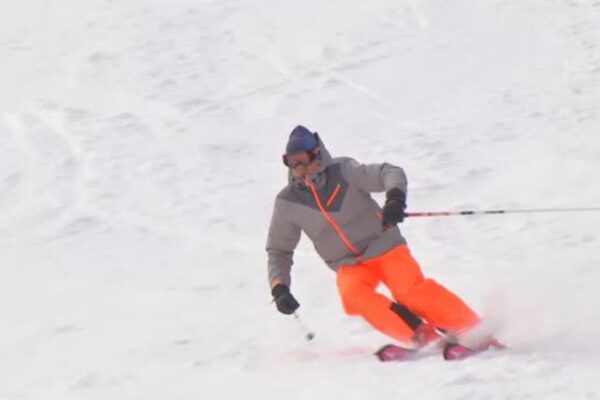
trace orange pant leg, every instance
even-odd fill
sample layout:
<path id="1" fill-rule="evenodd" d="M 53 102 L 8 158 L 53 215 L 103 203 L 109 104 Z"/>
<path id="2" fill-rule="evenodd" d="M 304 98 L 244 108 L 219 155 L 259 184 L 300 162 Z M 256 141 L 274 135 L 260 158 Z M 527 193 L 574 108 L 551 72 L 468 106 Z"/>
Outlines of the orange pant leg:
<path id="1" fill-rule="evenodd" d="M 383 295 L 376 292 L 376 288 L 381 280 L 376 263 L 340 267 L 337 274 L 337 284 L 343 307 L 348 315 L 360 315 L 377 330 L 397 340 L 404 342 L 411 342 L 413 331 L 398 315 L 391 310 L 392 301 Z"/>
<path id="2" fill-rule="evenodd" d="M 425 279 L 418 264 L 411 254 L 407 246 L 399 246 L 381 257 L 380 264 L 382 279 L 396 300 L 407 307 L 413 312 L 428 321 L 433 326 L 447 329 L 453 332 L 461 332 L 473 327 L 479 322 L 479 318 L 473 310 L 468 306 L 456 295 L 432 279 Z"/>

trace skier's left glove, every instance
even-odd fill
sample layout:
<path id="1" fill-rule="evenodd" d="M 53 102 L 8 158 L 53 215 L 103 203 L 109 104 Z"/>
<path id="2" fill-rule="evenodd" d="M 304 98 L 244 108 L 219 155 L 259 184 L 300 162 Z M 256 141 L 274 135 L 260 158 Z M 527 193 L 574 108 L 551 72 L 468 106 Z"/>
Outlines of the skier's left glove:
<path id="1" fill-rule="evenodd" d="M 289 286 L 279 283 L 273 287 L 272 291 L 272 295 L 276 304 L 278 310 L 282 313 L 287 315 L 292 314 L 298 309 L 300 305 L 290 292 Z"/>
<path id="2" fill-rule="evenodd" d="M 384 228 L 392 226 L 403 221 L 405 217 L 406 201 L 406 194 L 398 188 L 393 188 L 386 192 L 386 201 L 383 210 L 382 224 Z"/>

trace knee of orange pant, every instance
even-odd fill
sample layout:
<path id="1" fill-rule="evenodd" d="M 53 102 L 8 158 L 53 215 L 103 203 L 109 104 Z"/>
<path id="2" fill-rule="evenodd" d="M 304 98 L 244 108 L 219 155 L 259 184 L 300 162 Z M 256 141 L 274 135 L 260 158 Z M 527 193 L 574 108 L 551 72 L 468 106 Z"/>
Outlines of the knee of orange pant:
<path id="1" fill-rule="evenodd" d="M 431 287 L 443 287 L 438 282 L 433 279 L 429 278 L 426 278 L 423 283 L 425 285 Z"/>
<path id="2" fill-rule="evenodd" d="M 344 301 L 344 299 L 342 299 L 342 305 L 345 313 L 348 315 L 354 316 L 355 315 L 360 315 L 359 309 L 353 304 L 350 302 Z"/>
<path id="3" fill-rule="evenodd" d="M 345 313 L 349 315 L 361 315 L 364 303 L 364 294 L 360 292 L 364 291 L 363 290 L 355 288 L 350 287 L 350 288 L 341 289 L 339 293 L 340 293 L 340 297 Z"/>
<path id="4" fill-rule="evenodd" d="M 444 287 L 442 286 L 432 279 L 426 279 L 411 287 L 401 291 L 397 290 L 393 291 L 393 296 L 396 301 L 402 304 L 406 305 L 413 302 L 415 296 L 426 294 L 434 294 Z"/>
<path id="5" fill-rule="evenodd" d="M 424 281 L 414 286 L 408 291 L 400 295 L 394 294 L 395 298 L 397 301 L 410 307 L 416 302 L 420 302 L 425 298 L 436 298 L 446 295 L 447 289 L 432 279 L 425 279 Z"/>
<path id="6" fill-rule="evenodd" d="M 433 279 L 427 278 L 422 282 L 414 287 L 413 290 L 418 289 L 426 291 L 438 291 L 441 289 L 445 290 L 445 287 L 441 285 L 436 281 Z"/>

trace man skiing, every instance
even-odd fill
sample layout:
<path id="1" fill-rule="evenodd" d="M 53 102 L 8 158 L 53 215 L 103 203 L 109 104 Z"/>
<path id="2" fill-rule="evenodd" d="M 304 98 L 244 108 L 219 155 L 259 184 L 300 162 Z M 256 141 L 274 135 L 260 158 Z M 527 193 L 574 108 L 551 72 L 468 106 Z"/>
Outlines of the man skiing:
<path id="1" fill-rule="evenodd" d="M 402 168 L 386 163 L 364 165 L 349 157 L 332 158 L 318 135 L 299 125 L 290 134 L 283 160 L 289 170 L 287 186 L 277 195 L 269 230 L 266 248 L 268 255 L 268 275 L 274 301 L 280 313 L 293 314 L 300 305 L 290 291 L 293 253 L 303 231 L 311 240 L 318 254 L 337 275 L 337 285 L 344 310 L 349 315 L 361 316 L 377 330 L 411 348 L 422 347 L 442 332 L 457 334 L 467 331 L 478 324 L 480 318 L 459 297 L 433 280 L 424 277 L 397 225 L 404 221 L 407 195 L 407 178 Z M 371 196 L 372 192 L 386 192 L 385 206 L 381 208 Z M 376 288 L 381 282 L 389 289 L 392 299 L 377 292 Z"/>

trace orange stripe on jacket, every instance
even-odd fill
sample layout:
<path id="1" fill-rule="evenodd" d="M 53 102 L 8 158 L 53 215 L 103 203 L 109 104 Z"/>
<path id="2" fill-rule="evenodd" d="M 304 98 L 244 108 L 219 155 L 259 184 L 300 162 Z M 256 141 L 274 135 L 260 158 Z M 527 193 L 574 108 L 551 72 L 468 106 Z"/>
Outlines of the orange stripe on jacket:
<path id="1" fill-rule="evenodd" d="M 337 184 L 337 185 L 334 191 L 330 197 L 326 204 L 327 208 L 328 206 L 329 208 L 334 201 L 341 188 L 340 184 Z"/>
<path id="2" fill-rule="evenodd" d="M 348 249 L 353 252 L 355 256 L 360 256 L 361 252 L 357 250 L 353 244 L 349 240 L 346 236 L 333 217 L 327 212 L 322 203 L 314 184 L 306 179 L 305 182 L 309 187 L 318 206 L 321 212 L 326 219 L 332 226 Z"/>

